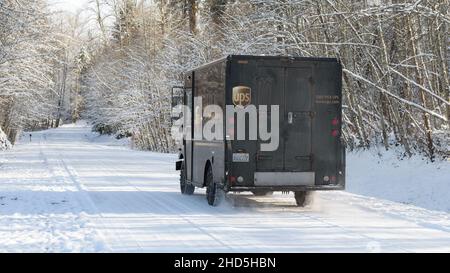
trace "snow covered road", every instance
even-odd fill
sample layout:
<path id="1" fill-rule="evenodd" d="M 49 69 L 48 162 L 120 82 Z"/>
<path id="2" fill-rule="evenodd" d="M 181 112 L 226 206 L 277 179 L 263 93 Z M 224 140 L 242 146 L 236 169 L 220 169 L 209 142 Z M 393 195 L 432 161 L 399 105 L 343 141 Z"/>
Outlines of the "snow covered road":
<path id="1" fill-rule="evenodd" d="M 270 197 L 256 197 L 246 194 L 232 194 L 222 206 L 214 208 L 207 205 L 203 190 L 197 190 L 193 196 L 183 196 L 179 193 L 178 174 L 174 169 L 175 156 L 148 152 L 136 151 L 97 139 L 86 125 L 68 125 L 60 128 L 34 133 L 30 143 L 28 135 L 12 150 L 0 154 L 0 251 L 9 252 L 79 252 L 212 252 L 324 252 L 375 251 L 390 252 L 441 251 L 450 252 L 450 217 L 449 213 L 432 211 L 408 205 L 342 192 L 325 192 L 316 194 L 314 206 L 305 208 L 296 208 L 293 196 L 277 194 Z"/>

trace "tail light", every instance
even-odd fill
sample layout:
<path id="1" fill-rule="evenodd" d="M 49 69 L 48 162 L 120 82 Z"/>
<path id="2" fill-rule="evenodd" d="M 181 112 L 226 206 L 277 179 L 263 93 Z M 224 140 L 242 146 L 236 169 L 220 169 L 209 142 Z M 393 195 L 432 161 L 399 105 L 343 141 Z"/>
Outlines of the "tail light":
<path id="1" fill-rule="evenodd" d="M 336 118 L 333 118 L 331 123 L 334 127 L 335 126 L 339 125 L 339 121 L 338 118 L 334 117 Z"/>
<path id="2" fill-rule="evenodd" d="M 337 180 L 336 181 L 336 176 L 332 175 L 334 176 L 327 176 L 327 175 L 323 177 L 323 181 L 326 183 L 328 183 L 335 184 Z"/>
<path id="3" fill-rule="evenodd" d="M 234 176 L 229 176 L 229 184 L 232 185 L 236 183 L 236 177 Z"/>
<path id="4" fill-rule="evenodd" d="M 339 119 L 336 117 L 332 119 L 331 124 L 334 127 L 335 127 L 339 125 Z M 339 130 L 337 129 L 333 128 L 331 132 L 331 135 L 334 137 L 338 137 L 339 135 Z"/>

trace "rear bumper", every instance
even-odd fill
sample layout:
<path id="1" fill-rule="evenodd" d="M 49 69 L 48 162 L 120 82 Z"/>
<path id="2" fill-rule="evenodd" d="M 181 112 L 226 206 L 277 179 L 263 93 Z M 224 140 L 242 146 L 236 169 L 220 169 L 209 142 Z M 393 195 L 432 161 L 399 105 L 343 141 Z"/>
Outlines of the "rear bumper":
<path id="1" fill-rule="evenodd" d="M 256 190 L 269 191 L 316 191 L 339 190 L 345 190 L 345 186 L 343 185 L 313 185 L 309 186 L 232 186 L 227 188 L 226 191 L 231 192 L 235 192 L 252 191 Z"/>
<path id="2" fill-rule="evenodd" d="M 299 186 L 314 186 L 315 182 L 315 172 L 254 172 L 254 184 L 256 187 L 260 186 L 265 187 L 290 186 L 294 187 Z"/>
<path id="3" fill-rule="evenodd" d="M 345 190 L 345 183 L 344 179 L 339 179 L 333 183 L 316 184 L 316 172 L 255 172 L 253 183 L 243 184 L 235 183 L 227 185 L 225 190 L 228 191 L 240 192 L 245 191 L 298 191 L 341 190 Z"/>

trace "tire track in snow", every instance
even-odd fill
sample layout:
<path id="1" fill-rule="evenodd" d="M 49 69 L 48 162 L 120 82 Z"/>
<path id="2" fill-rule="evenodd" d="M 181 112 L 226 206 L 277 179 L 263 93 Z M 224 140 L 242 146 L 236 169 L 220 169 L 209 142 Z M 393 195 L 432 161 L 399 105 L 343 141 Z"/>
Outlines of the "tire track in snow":
<path id="1" fill-rule="evenodd" d="M 174 204 L 171 202 L 166 202 L 169 200 L 162 200 L 156 197 L 155 195 L 142 190 L 138 187 L 132 184 L 128 179 L 123 179 L 128 185 L 136 190 L 136 191 L 144 193 L 145 196 L 148 196 L 149 199 L 141 198 L 143 203 L 150 206 L 155 206 L 155 202 L 160 209 L 164 210 L 166 213 L 173 214 L 180 218 L 199 231 L 203 234 L 209 237 L 214 241 L 223 247 L 229 250 L 234 250 L 234 248 L 230 245 L 221 240 L 185 216 L 175 209 L 170 206 Z M 104 167 L 108 167 L 105 163 L 99 160 L 99 164 Z M 108 169 L 108 171 L 114 173 L 118 172 L 114 170 Z M 176 201 L 178 205 L 182 204 L 186 209 L 186 205 Z M 180 234 L 173 234 L 179 238 Z M 165 164 L 168 162 L 160 161 L 160 162 Z"/>
<path id="2" fill-rule="evenodd" d="M 204 202 L 200 203 L 193 199 L 192 196 L 182 196 L 180 193 L 179 197 L 174 197 L 170 195 L 158 197 L 154 194 L 148 193 L 147 195 L 149 199 L 145 199 L 141 201 L 143 205 L 155 206 L 155 203 L 167 213 L 173 214 L 182 219 L 190 225 L 198 230 L 203 234 L 209 236 L 214 242 L 218 243 L 229 250 L 238 251 L 243 247 L 235 246 L 236 242 L 245 242 L 246 246 L 254 245 L 261 250 L 268 251 L 274 251 L 268 246 L 261 245 L 262 242 L 249 239 L 248 233 L 252 231 L 242 232 L 227 232 L 227 240 L 225 241 L 197 223 L 192 219 L 188 216 L 182 215 L 188 212 L 194 212 L 199 208 L 204 210 L 205 208 L 213 210 L 210 215 L 209 213 L 202 216 L 206 218 L 210 218 L 215 220 L 215 226 L 232 230 L 237 230 L 228 220 L 234 220 L 239 217 L 248 217 L 248 215 L 239 214 L 224 218 L 223 213 L 228 212 L 232 214 L 236 212 L 235 208 L 227 206 L 210 207 Z M 131 187 L 137 191 L 146 193 L 147 192 L 132 184 L 128 179 L 123 180 Z M 312 217 L 307 217 L 315 222 L 319 222 L 328 227 L 335 227 L 335 225 L 316 219 Z M 299 208 L 297 206 L 291 213 L 297 213 L 294 217 L 298 217 Z M 109 168 L 107 172 L 114 173 L 118 173 L 114 170 Z M 108 167 L 105 163 L 100 161 L 99 163 L 104 167 Z M 266 217 L 259 215 L 254 217 L 259 219 Z M 362 238 L 364 237 L 354 232 L 352 232 Z M 235 242 L 233 244 L 227 243 L 227 241 Z M 166 164 L 168 162 L 162 161 L 159 162 Z M 183 197 L 186 202 L 183 202 Z M 246 210 L 246 212 L 252 212 L 247 210 Z"/>
<path id="3" fill-rule="evenodd" d="M 52 180 L 54 181 L 53 185 L 48 185 L 48 189 L 51 190 L 53 186 L 61 187 L 64 186 L 74 186 L 79 194 L 74 194 L 75 200 L 78 204 L 78 209 L 96 212 L 95 206 L 86 194 L 82 187 L 76 180 L 73 174 L 71 174 L 63 160 L 58 148 L 59 147 L 51 148 L 47 143 L 47 136 L 44 135 L 44 146 L 41 133 L 39 144 L 39 155 L 42 159 L 46 170 L 48 170 Z M 104 240 L 97 241 L 97 238 L 91 238 L 92 236 L 101 238 L 101 234 L 99 234 L 97 230 L 92 229 L 85 221 L 86 216 L 81 213 L 75 218 L 71 224 L 76 226 L 80 229 L 88 229 L 89 233 L 84 236 L 88 236 L 90 240 L 82 240 L 85 242 L 91 242 L 91 239 L 96 240 L 93 247 L 95 251 L 102 251 L 106 249 L 103 244 Z M 53 237 L 57 237 L 56 231 L 54 227 L 56 225 L 50 221 L 52 221 L 52 217 L 47 217 L 47 225 L 55 236 Z M 43 146 L 49 150 L 53 150 L 51 154 L 57 155 L 53 161 L 49 161 L 48 157 L 43 150 Z M 63 192 L 65 200 L 71 200 L 65 192 Z M 53 249 L 49 248 L 47 249 L 50 251 Z M 74 213 L 72 209 L 70 213 Z M 88 207 L 86 210 L 86 204 Z"/>
<path id="4" fill-rule="evenodd" d="M 22 192 L 36 208 L 22 208 L 23 204 L 17 204 L 17 209 L 25 211 L 24 215 L 0 215 L 1 223 L 11 223 L 15 227 L 0 229 L 2 236 L 13 230 L 12 240 L 6 240 L 9 249 L 25 249 L 21 242 L 33 241 L 27 237 L 33 236 L 34 244 L 31 248 L 43 251 L 175 251 L 255 252 L 294 251 L 368 251 L 371 243 L 377 242 L 374 250 L 389 251 L 449 251 L 450 235 L 446 230 L 446 222 L 438 221 L 439 215 L 426 210 L 421 214 L 416 211 L 409 211 L 411 207 L 396 203 L 394 215 L 390 214 L 390 207 L 381 199 L 374 199 L 377 203 L 367 203 L 363 200 L 355 201 L 344 193 L 323 193 L 323 209 L 294 207 L 292 195 L 259 198 L 244 194 L 230 195 L 235 204 L 227 204 L 217 207 L 209 207 L 204 199 L 203 190 L 193 196 L 182 196 L 178 190 L 178 183 L 169 158 L 155 153 L 133 151 L 122 147 L 99 145 L 86 141 L 90 128 L 69 126 L 51 130 L 43 140 L 19 145 L 11 154 L 11 162 L 6 164 L 7 174 L 3 176 L 4 189 Z M 68 199 L 70 204 L 47 205 L 51 200 L 62 196 Z M 100 246 L 106 244 L 104 249 L 96 249 L 96 241 Z M 417 223 L 417 217 L 426 224 Z"/>
<path id="5" fill-rule="evenodd" d="M 356 200 L 353 204 L 363 210 L 383 216 L 388 216 L 394 219 L 404 219 L 402 220 L 413 222 L 418 225 L 423 227 L 445 232 L 450 233 L 450 216 L 446 213 L 438 211 L 432 211 L 411 205 L 401 204 L 402 209 L 399 208 L 399 203 L 387 200 L 382 200 L 377 198 L 358 195 L 356 194 L 345 192 L 334 196 L 334 199 L 328 198 L 328 200 L 339 201 L 346 198 L 347 199 Z M 410 215 L 406 215 L 405 207 L 414 213 L 413 217 Z M 431 220 L 440 222 L 439 224 L 431 222 Z M 381 205 L 375 206 L 373 203 L 375 202 Z M 420 219 L 421 217 L 426 218 L 426 220 Z M 425 217 L 421 215 L 425 213 Z M 429 217 L 431 213 L 433 217 Z"/>
<path id="6" fill-rule="evenodd" d="M 239 248 L 222 240 L 218 237 L 186 216 L 181 212 L 194 211 L 193 205 L 197 206 L 205 207 L 207 206 L 206 201 L 201 204 L 197 204 L 198 202 L 183 203 L 180 198 L 188 198 L 193 196 L 182 196 L 181 193 L 178 199 L 167 195 L 168 199 L 162 200 L 153 194 L 147 194 L 151 202 L 143 199 L 143 203 L 152 206 L 154 206 L 156 202 L 160 208 L 165 210 L 168 213 L 175 214 L 189 224 L 224 247 L 229 250 L 237 251 Z M 308 214 L 308 211 L 304 211 L 303 216 L 315 222 L 319 222 L 330 228 L 339 228 L 344 232 L 353 234 L 361 239 L 365 239 L 369 243 L 376 240 L 363 234 L 356 232 L 314 216 Z M 224 208 L 224 206 L 217 207 L 207 207 L 214 210 L 214 214 L 207 214 L 206 217 L 210 217 L 221 223 L 216 226 L 226 227 L 230 229 L 234 228 L 222 216 L 220 213 L 227 212 L 227 211 L 231 213 L 234 208 L 230 207 Z M 256 242 L 250 241 L 244 234 L 240 236 L 236 233 L 227 233 L 228 241 L 233 241 L 238 242 L 247 241 L 249 246 Z M 131 187 L 140 192 L 145 192 L 135 185 L 131 184 L 129 180 L 125 179 L 124 181 Z M 299 208 L 295 206 L 295 209 L 288 210 L 288 213 L 293 214 L 298 217 Z M 104 162 L 100 161 L 98 163 L 104 167 L 108 167 Z M 117 173 L 115 170 L 109 169 L 108 172 Z M 261 208 L 255 208 L 258 209 L 265 209 L 264 203 Z M 231 218 L 239 217 L 235 215 Z M 267 247 L 262 247 L 268 251 Z M 167 163 L 163 161 L 159 161 L 162 163 Z M 174 207 L 174 203 L 178 205 Z"/>

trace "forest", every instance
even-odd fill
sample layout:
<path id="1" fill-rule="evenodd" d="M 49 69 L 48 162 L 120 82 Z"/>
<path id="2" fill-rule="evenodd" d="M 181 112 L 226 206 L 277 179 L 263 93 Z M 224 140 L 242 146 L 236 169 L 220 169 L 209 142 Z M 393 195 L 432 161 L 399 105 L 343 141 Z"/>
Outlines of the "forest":
<path id="1" fill-rule="evenodd" d="M 343 67 L 343 140 L 349 150 L 379 147 L 386 150 L 395 148 L 401 150 L 401 157 L 420 154 L 432 161 L 449 156 L 450 144 L 450 29 L 449 1 L 441 0 L 216 0 L 91 0 L 86 8 L 72 13 L 54 12 L 45 0 L 0 0 L 0 146 L 7 147 L 5 136 L 13 144 L 22 131 L 52 128 L 81 119 L 92 121 L 95 130 L 103 134 L 111 134 L 118 138 L 130 137 L 136 149 L 166 152 L 174 151 L 174 144 L 170 134 L 171 86 L 180 85 L 183 72 L 202 64 L 230 54 L 272 55 L 339 58 Z"/>

